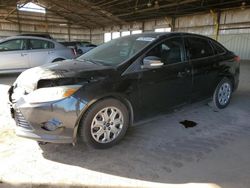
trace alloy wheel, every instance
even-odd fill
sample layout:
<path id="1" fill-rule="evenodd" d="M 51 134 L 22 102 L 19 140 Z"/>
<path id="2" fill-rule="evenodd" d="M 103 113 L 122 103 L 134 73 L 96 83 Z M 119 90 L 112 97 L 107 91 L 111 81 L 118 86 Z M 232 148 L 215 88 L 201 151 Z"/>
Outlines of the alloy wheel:
<path id="1" fill-rule="evenodd" d="M 94 117 L 91 124 L 91 135 L 95 141 L 97 141 L 99 143 L 108 143 L 116 139 L 119 135 L 122 129 L 124 124 L 124 120 L 122 112 L 117 108 L 115 107 L 106 107 L 99 111 Z"/>
<path id="2" fill-rule="evenodd" d="M 227 104 L 230 98 L 231 94 L 231 85 L 228 83 L 223 83 L 219 89 L 218 96 L 218 101 L 220 105 L 224 105 Z"/>

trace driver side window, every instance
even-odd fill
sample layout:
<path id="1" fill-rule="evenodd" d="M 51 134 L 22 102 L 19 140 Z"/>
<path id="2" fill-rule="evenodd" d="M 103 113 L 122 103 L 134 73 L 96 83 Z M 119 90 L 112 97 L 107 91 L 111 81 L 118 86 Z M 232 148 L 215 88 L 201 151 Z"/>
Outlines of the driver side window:
<path id="1" fill-rule="evenodd" d="M 180 37 L 176 37 L 174 38 L 170 38 L 159 44 L 151 50 L 150 51 L 146 56 L 154 56 L 160 58 L 161 62 L 165 65 L 171 64 L 178 63 L 183 61 L 183 43 Z"/>
<path id="2" fill-rule="evenodd" d="M 10 51 L 21 50 L 25 50 L 27 48 L 26 41 L 27 40 L 21 39 L 14 39 L 12 40 L 6 41 L 0 44 L 0 51 Z"/>

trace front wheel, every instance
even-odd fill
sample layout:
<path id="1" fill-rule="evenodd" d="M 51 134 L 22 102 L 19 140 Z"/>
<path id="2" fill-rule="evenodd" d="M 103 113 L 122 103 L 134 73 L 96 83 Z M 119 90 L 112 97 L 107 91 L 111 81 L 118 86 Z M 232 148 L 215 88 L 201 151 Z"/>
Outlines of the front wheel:
<path id="1" fill-rule="evenodd" d="M 127 109 L 125 105 L 119 101 L 115 99 L 106 99 L 98 102 L 91 106 L 84 115 L 81 121 L 80 126 L 79 135 L 80 133 L 80 139 L 88 145 L 101 149 L 108 148 L 118 143 L 124 136 L 127 130 L 129 123 L 129 114 Z"/>
<path id="2" fill-rule="evenodd" d="M 223 78 L 221 82 L 219 83 L 214 92 L 213 97 L 213 106 L 214 110 L 217 110 L 225 108 L 230 102 L 231 97 L 232 93 L 232 82 L 227 78 Z"/>

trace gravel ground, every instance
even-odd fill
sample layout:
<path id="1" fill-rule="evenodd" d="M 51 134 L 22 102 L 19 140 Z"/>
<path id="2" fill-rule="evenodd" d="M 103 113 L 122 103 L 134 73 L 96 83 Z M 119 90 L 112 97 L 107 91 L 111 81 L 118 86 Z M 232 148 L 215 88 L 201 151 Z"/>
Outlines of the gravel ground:
<path id="1" fill-rule="evenodd" d="M 239 89 L 234 95 L 229 107 L 218 112 L 212 111 L 210 107 L 200 103 L 189 106 L 175 112 L 152 119 L 131 128 L 123 141 L 115 147 L 105 150 L 97 150 L 88 148 L 82 144 L 78 144 L 74 147 L 69 144 L 53 144 L 39 145 L 34 141 L 22 138 L 16 137 L 14 131 L 14 122 L 10 117 L 8 109 L 6 91 L 14 78 L 14 76 L 0 76 L 0 187 L 117 187 L 143 187 L 204 188 L 248 188 L 250 184 L 250 91 L 250 62 L 241 62 L 241 79 Z M 178 122 L 188 120 L 198 123 L 194 127 L 186 128 Z"/>

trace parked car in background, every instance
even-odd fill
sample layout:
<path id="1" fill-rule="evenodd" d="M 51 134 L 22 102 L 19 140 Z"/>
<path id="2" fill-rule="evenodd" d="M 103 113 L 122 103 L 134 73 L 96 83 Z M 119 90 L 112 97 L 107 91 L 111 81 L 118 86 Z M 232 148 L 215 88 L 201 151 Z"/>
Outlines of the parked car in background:
<path id="1" fill-rule="evenodd" d="M 46 142 L 65 143 L 75 143 L 77 138 L 96 148 L 105 148 L 110 147 L 119 142 L 124 136 L 129 126 L 136 122 L 171 110 L 186 104 L 207 99 L 212 99 L 213 108 L 218 110 L 226 107 L 230 102 L 232 92 L 237 89 L 239 81 L 239 57 L 211 38 L 195 34 L 170 32 L 172 33 L 146 33 L 122 37 L 103 44 L 79 57 L 73 60 L 61 62 L 54 65 L 46 65 L 30 69 L 22 73 L 17 79 L 9 91 L 9 97 L 12 103 L 11 112 L 17 123 L 16 134 L 24 137 Z"/>
<path id="2" fill-rule="evenodd" d="M 86 44 L 83 48 L 83 46 L 79 48 L 78 49 L 77 53 L 80 55 L 84 54 L 89 51 L 96 47 L 97 47 L 97 45 L 91 44 Z"/>
<path id="3" fill-rule="evenodd" d="M 61 42 L 61 44 L 65 45 L 67 47 L 75 49 L 75 50 L 77 54 L 77 55 L 81 55 L 87 52 L 96 47 L 98 46 L 90 43 L 91 42 L 79 41 L 72 41 L 70 42 Z"/>
<path id="4" fill-rule="evenodd" d="M 71 59 L 75 57 L 74 52 L 61 44 L 53 40 L 45 38 L 40 37 L 26 36 L 16 36 L 12 37 L 9 37 L 0 41 L 0 61 L 1 59 L 0 67 L 0 73 L 8 73 L 21 72 L 29 68 L 38 66 L 43 64 L 50 63 L 67 59 Z"/>
<path id="5" fill-rule="evenodd" d="M 40 37 L 44 38 L 51 39 L 53 40 L 53 36 L 52 38 L 49 34 L 45 33 L 28 33 L 24 34 L 20 34 L 17 36 L 27 36 Z"/>

